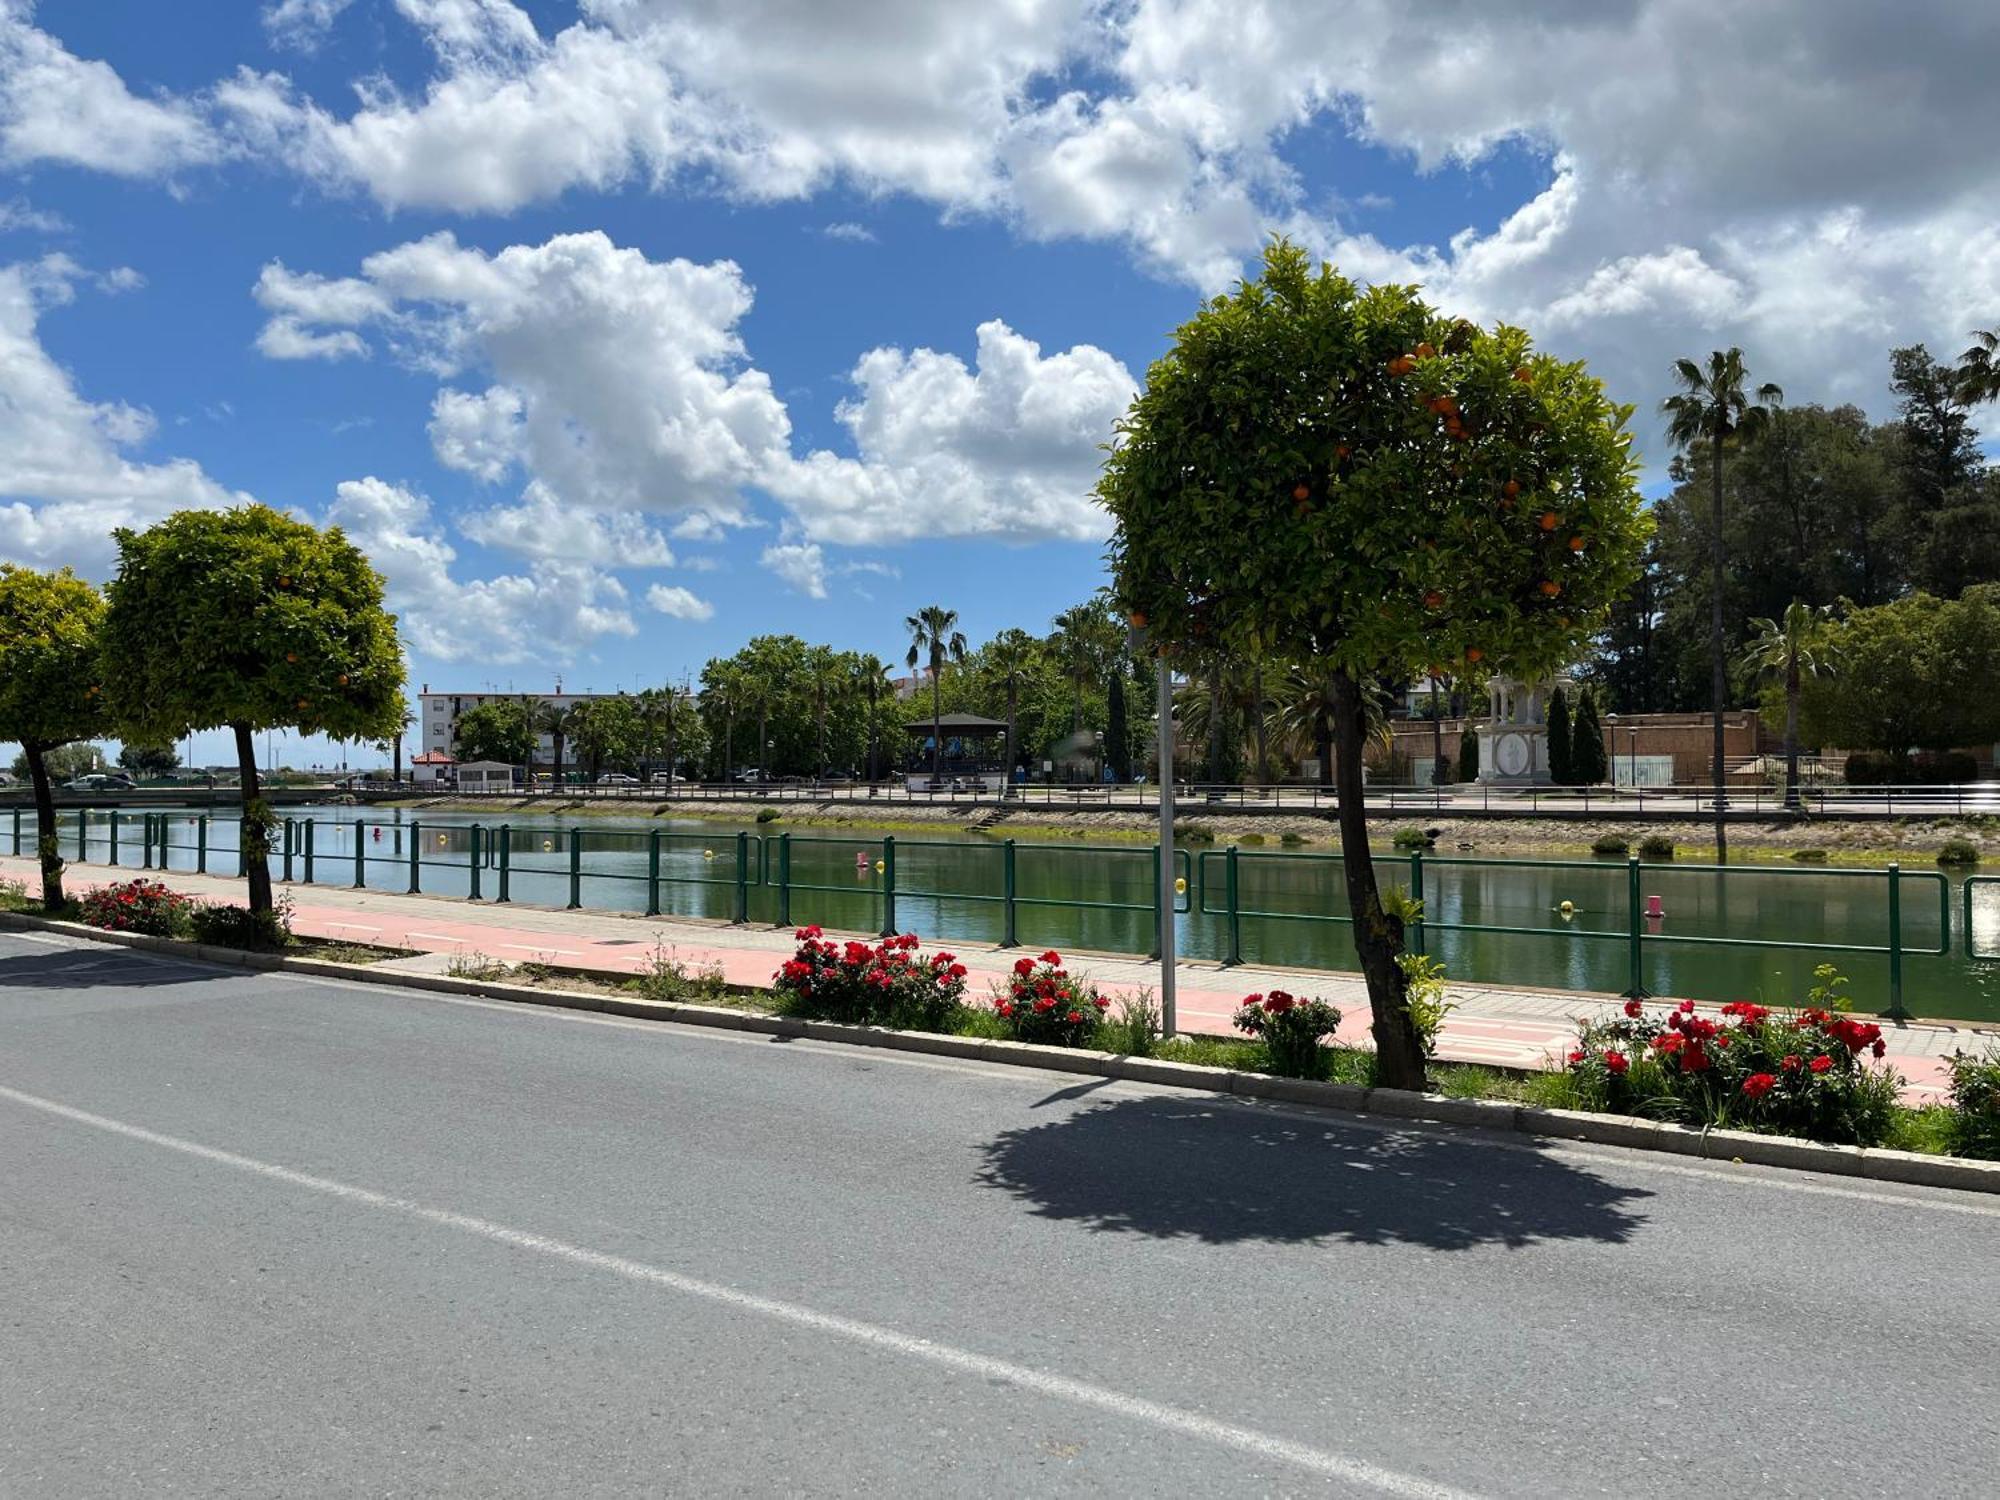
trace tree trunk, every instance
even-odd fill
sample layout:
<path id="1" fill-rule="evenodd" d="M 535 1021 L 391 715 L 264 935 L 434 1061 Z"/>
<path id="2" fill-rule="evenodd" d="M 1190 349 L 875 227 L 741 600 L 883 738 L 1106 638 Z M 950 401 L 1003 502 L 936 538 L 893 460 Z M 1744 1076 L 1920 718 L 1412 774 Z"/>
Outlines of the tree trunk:
<path id="1" fill-rule="evenodd" d="M 1724 797 L 1725 777 L 1725 742 L 1724 719 L 1727 691 L 1724 640 L 1724 548 L 1722 524 L 1723 492 L 1723 452 L 1720 434 L 1714 439 L 1712 473 L 1711 560 L 1712 748 L 1712 779 L 1718 864 L 1727 862 L 1727 840 Z"/>
<path id="2" fill-rule="evenodd" d="M 666 755 L 667 767 L 666 795 L 670 800 L 673 796 L 677 762 L 676 750 L 677 743 L 676 706 L 670 701 L 666 726 Z"/>
<path id="3" fill-rule="evenodd" d="M 1222 763 L 1223 723 L 1223 672 L 1219 663 L 1211 667 L 1209 689 L 1210 695 L 1207 757 L 1207 772 L 1210 783 L 1219 785 L 1224 779 Z"/>
<path id="4" fill-rule="evenodd" d="M 233 724 L 239 763 L 240 794 L 242 807 L 240 834 L 241 864 L 246 879 L 249 910 L 255 914 L 270 914 L 274 909 L 269 862 L 269 811 L 263 804 L 254 754 L 252 727 L 244 721 Z"/>
<path id="5" fill-rule="evenodd" d="M 823 782 L 826 778 L 827 772 L 825 714 L 826 707 L 823 690 L 817 700 L 817 765 L 816 779 Z"/>
<path id="6" fill-rule="evenodd" d="M 1425 1085 L 1424 1052 L 1408 1008 L 1407 982 L 1397 957 L 1403 950 L 1403 921 L 1383 910 L 1369 847 L 1362 770 L 1365 714 L 1359 682 L 1342 671 L 1333 678 L 1333 713 L 1337 747 L 1337 818 L 1355 942 L 1368 988 L 1379 1083 L 1389 1087 L 1421 1091 Z"/>
<path id="7" fill-rule="evenodd" d="M 43 905 L 52 914 L 58 912 L 65 902 L 62 877 L 65 865 L 60 853 L 52 786 L 44 755 L 44 747 L 36 744 L 23 744 L 23 752 L 28 764 L 36 809 L 37 841 Z"/>
<path id="8" fill-rule="evenodd" d="M 726 783 L 733 783 L 735 779 L 735 768 L 733 762 L 733 733 L 734 713 L 732 705 L 725 713 L 725 745 L 724 764 L 722 768 L 722 780 Z"/>
<path id="9" fill-rule="evenodd" d="M 1255 740 L 1257 763 L 1252 780 L 1261 783 L 1269 773 L 1267 756 L 1265 703 L 1262 679 L 1261 664 L 1253 666 L 1252 689 L 1254 700 L 1253 712 L 1255 716 Z"/>
<path id="10" fill-rule="evenodd" d="M 1798 733 L 1801 686 L 1799 663 L 1795 654 L 1788 659 L 1785 688 L 1786 694 L 1785 753 L 1786 761 L 1786 783 L 1785 806 L 1795 810 L 1800 804 L 1799 751 Z"/>
<path id="11" fill-rule="evenodd" d="M 759 717 L 758 745 L 759 759 L 758 778 L 761 785 L 770 781 L 768 722 L 768 706 L 760 704 Z"/>
<path id="12" fill-rule="evenodd" d="M 559 789 L 563 778 L 563 766 L 564 736 L 560 731 L 552 732 L 552 774 L 551 778 L 552 790 Z"/>
<path id="13" fill-rule="evenodd" d="M 942 746 L 941 733 L 941 654 L 934 646 L 931 655 L 931 672 L 933 683 L 933 781 L 941 779 Z"/>
<path id="14" fill-rule="evenodd" d="M 400 730 L 393 743 L 393 755 L 394 759 L 393 776 L 394 780 L 399 786 L 402 780 L 402 758 L 403 738 Z"/>
<path id="15" fill-rule="evenodd" d="M 1428 678 L 1431 689 L 1430 704 L 1433 727 L 1433 785 L 1434 791 L 1442 786 L 1445 780 L 1445 762 L 1442 733 L 1443 706 L 1439 698 L 1440 683 L 1434 675 Z"/>
<path id="16" fill-rule="evenodd" d="M 1008 680 L 1008 711 L 1006 741 L 1005 790 L 1010 792 L 1014 784 L 1017 762 L 1016 731 L 1017 703 L 1017 682 L 1011 675 Z"/>

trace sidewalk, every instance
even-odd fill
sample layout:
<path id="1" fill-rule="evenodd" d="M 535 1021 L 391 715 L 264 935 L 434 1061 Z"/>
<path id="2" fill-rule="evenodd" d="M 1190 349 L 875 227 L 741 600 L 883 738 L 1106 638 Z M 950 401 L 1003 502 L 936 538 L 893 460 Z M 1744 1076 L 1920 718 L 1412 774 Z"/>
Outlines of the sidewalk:
<path id="1" fill-rule="evenodd" d="M 485 903 L 327 886 L 279 886 L 293 900 L 293 929 L 302 935 L 413 949 L 421 956 L 387 965 L 434 973 L 453 957 L 477 954 L 506 964 L 530 961 L 613 974 L 639 973 L 659 944 L 688 966 L 718 965 L 731 984 L 764 987 L 795 945 L 790 931 L 755 925 L 740 927 L 690 919 Z M 1542 1067 L 1571 1048 L 1576 1018 L 1613 1013 L 1622 1001 L 1600 993 L 1453 984 L 1447 993 L 1456 1006 L 1442 1029 L 1436 1054 L 1440 1060 L 1518 1068 Z M 1279 988 L 1320 996 L 1343 1011 L 1338 1040 L 1366 1045 L 1369 1015 L 1365 984 L 1360 975 L 1243 965 L 1226 969 L 1213 960 L 1184 960 L 1176 965 L 1179 1030 L 1230 1036 L 1230 1021 L 1243 994 Z M 1974 1048 L 1989 1034 L 1975 1027 L 1883 1024 L 1889 1057 L 1908 1081 L 1905 1100 L 1919 1104 L 1938 1099 L 1944 1088 L 1943 1057 L 1958 1048 Z M 1159 985 L 1158 962 L 1118 955 L 1069 953 L 1066 967 L 1115 994 Z M 980 999 L 1026 950 L 953 942 L 947 945 L 969 968 L 968 994 Z M 204 900 L 242 902 L 242 883 L 238 879 L 175 871 L 163 878 L 175 889 Z M 0 877 L 24 880 L 31 892 L 40 882 L 33 860 L 0 856 Z M 71 893 L 102 883 L 107 867 L 72 864 Z M 162 873 L 118 870 L 119 878 Z"/>

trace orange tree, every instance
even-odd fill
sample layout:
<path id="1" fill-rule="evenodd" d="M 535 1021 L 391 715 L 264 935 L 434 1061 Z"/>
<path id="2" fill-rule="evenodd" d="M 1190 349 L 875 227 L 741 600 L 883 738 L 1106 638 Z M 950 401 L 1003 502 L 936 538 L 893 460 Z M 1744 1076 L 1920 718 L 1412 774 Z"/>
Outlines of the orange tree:
<path id="1" fill-rule="evenodd" d="M 1316 661 L 1330 673 L 1339 829 L 1356 947 L 1368 984 L 1381 1080 L 1396 1087 L 1421 1087 L 1424 1058 L 1403 972 L 1403 910 L 1385 910 L 1369 853 L 1363 793 L 1364 694 L 1372 678 L 1398 681 L 1429 672 L 1540 674 L 1567 663 L 1634 579 L 1649 521 L 1639 505 L 1625 424 L 1632 409 L 1613 404 L 1581 365 L 1533 353 L 1526 333 L 1503 325 L 1489 332 L 1429 308 L 1412 289 L 1384 284 L 1364 290 L 1281 239 L 1267 248 L 1261 277 L 1211 301 L 1180 330 L 1117 431 L 1097 493 L 1119 525 L 1110 551 L 1122 603 L 1160 649 Z"/>
<path id="2" fill-rule="evenodd" d="M 37 816 L 37 842 L 44 906 L 52 912 L 63 907 L 62 860 L 56 835 L 54 802 L 47 753 L 62 745 L 108 732 L 110 725 L 99 676 L 98 635 L 105 608 L 96 589 L 67 570 L 48 574 L 0 563 L 0 738 L 19 741 L 30 774 Z"/>
<path id="3" fill-rule="evenodd" d="M 251 911 L 264 914 L 273 910 L 268 856 L 274 817 L 260 794 L 253 736 L 258 730 L 281 727 L 357 741 L 382 740 L 398 733 L 403 712 L 403 668 L 393 617 L 383 610 L 383 579 L 337 528 L 323 531 L 259 505 L 224 511 L 181 511 L 143 532 L 116 531 L 121 563 L 108 591 L 103 663 L 120 731 L 126 739 L 171 743 L 191 731 L 225 727 L 233 731 L 241 775 L 243 861 Z"/>

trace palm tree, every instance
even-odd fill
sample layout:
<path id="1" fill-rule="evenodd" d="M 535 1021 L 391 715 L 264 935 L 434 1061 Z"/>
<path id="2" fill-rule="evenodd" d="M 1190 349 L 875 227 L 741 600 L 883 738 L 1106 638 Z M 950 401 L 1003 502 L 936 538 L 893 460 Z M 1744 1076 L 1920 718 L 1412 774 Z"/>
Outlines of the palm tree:
<path id="1" fill-rule="evenodd" d="M 1959 387 L 1959 399 L 1969 406 L 1989 400 L 2000 400 L 2000 326 L 1994 329 L 1973 331 L 1974 344 L 1962 354 L 1956 371 Z"/>
<path id="2" fill-rule="evenodd" d="M 1722 528 L 1724 457 L 1730 442 L 1752 441 L 1770 420 L 1769 404 L 1783 401 L 1781 388 L 1768 383 L 1757 388 L 1754 402 L 1746 392 L 1747 375 L 1740 348 L 1712 352 L 1706 370 L 1691 359 L 1679 359 L 1673 368 L 1680 390 L 1662 403 L 1672 441 L 1686 450 L 1707 443 L 1711 460 L 1710 551 L 1711 555 L 1712 779 L 1715 807 L 1718 863 L 1727 863 L 1724 800 L 1724 717 L 1727 689 L 1727 664 L 1724 641 L 1724 549 Z"/>
<path id="3" fill-rule="evenodd" d="M 1802 677 L 1825 671 L 1831 666 L 1823 629 L 1831 611 L 1796 601 L 1787 606 L 1781 621 L 1761 618 L 1750 621 L 1754 635 L 1744 655 L 1745 665 L 1760 675 L 1782 678 L 1786 697 L 1785 749 L 1786 763 L 1785 805 L 1789 808 L 1799 807 L 1798 728 Z"/>
<path id="4" fill-rule="evenodd" d="M 734 721 L 742 700 L 744 683 L 741 669 L 732 663 L 716 661 L 711 663 L 704 673 L 704 701 L 711 701 L 721 708 L 724 718 L 724 751 L 721 770 L 723 782 L 733 782 L 736 770 L 733 755 L 733 733 Z"/>
<path id="5" fill-rule="evenodd" d="M 1107 677 L 1109 664 L 1118 647 L 1117 627 L 1099 604 L 1092 602 L 1074 606 L 1055 617 L 1053 644 L 1061 661 L 1063 673 L 1074 689 L 1074 734 L 1082 735 L 1086 688 Z"/>
<path id="6" fill-rule="evenodd" d="M 1335 673 L 1324 661 L 1287 667 L 1269 705 L 1269 716 L 1289 760 L 1301 760 L 1308 749 L 1318 758 L 1321 788 L 1333 788 Z M 1389 695 L 1377 680 L 1365 679 L 1359 684 L 1363 740 L 1386 750 L 1393 749 L 1393 732 L 1388 715 Z"/>
<path id="7" fill-rule="evenodd" d="M 1017 736 L 1018 696 L 1021 679 L 1034 660 L 1040 644 L 1029 633 L 1018 628 L 1011 628 L 1002 632 L 984 648 L 985 659 L 1005 684 L 1007 700 L 1006 763 L 1007 787 L 1012 788 L 1017 761 Z"/>
<path id="8" fill-rule="evenodd" d="M 549 734 L 552 742 L 552 762 L 551 781 L 552 787 L 559 787 L 562 781 L 564 743 L 572 728 L 572 709 L 550 701 L 544 701 L 537 706 L 533 714 L 532 726 L 536 732 Z"/>
<path id="9" fill-rule="evenodd" d="M 758 724 L 757 751 L 759 784 L 764 784 L 770 781 L 768 724 L 770 710 L 778 692 L 778 685 L 766 671 L 748 668 L 741 678 L 740 693 L 745 708 L 755 712 Z"/>
<path id="10" fill-rule="evenodd" d="M 417 716 L 405 707 L 400 716 L 397 732 L 391 742 L 393 761 L 392 777 L 395 783 L 400 785 L 402 778 L 402 754 L 404 734 L 417 720 Z"/>
<path id="11" fill-rule="evenodd" d="M 806 669 L 815 707 L 817 751 L 817 779 L 824 781 L 829 771 L 826 743 L 826 719 L 829 703 L 842 697 L 849 686 L 846 663 L 827 646 L 814 646 L 808 650 Z"/>
<path id="12" fill-rule="evenodd" d="M 941 780 L 942 752 L 941 723 L 941 671 L 947 658 L 962 663 L 966 655 L 965 637 L 956 629 L 958 613 L 932 604 L 905 618 L 906 628 L 913 637 L 906 663 L 913 669 L 927 656 L 931 678 L 933 705 L 932 743 L 933 757 L 932 780 Z"/>
<path id="13" fill-rule="evenodd" d="M 879 704 L 883 692 L 890 687 L 890 678 L 894 669 L 871 652 L 848 657 L 850 680 L 847 691 L 852 695 L 864 699 L 867 705 L 867 778 L 872 786 L 878 774 L 879 724 Z"/>

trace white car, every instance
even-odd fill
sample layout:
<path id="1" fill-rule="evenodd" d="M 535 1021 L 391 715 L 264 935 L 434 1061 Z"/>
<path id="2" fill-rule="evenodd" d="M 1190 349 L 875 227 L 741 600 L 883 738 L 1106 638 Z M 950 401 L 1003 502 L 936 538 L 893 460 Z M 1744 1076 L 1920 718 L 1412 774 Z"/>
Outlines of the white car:
<path id="1" fill-rule="evenodd" d="M 601 786 L 620 785 L 635 786 L 639 784 L 638 779 L 626 773 L 608 772 L 602 774 L 598 777 L 597 784 Z"/>

